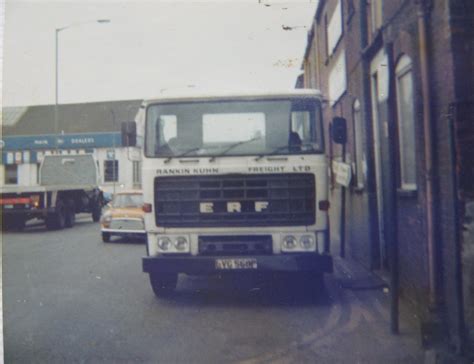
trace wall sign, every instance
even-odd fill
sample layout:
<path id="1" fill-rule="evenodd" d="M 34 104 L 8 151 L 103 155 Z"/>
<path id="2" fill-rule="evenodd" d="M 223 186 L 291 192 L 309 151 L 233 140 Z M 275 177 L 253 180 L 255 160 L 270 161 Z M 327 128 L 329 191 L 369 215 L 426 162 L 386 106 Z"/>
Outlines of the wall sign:
<path id="1" fill-rule="evenodd" d="M 335 161 L 333 161 L 333 171 L 336 177 L 336 182 L 341 185 L 345 187 L 349 187 L 351 181 L 352 175 L 352 170 L 351 165 L 352 164 Z"/>
<path id="2" fill-rule="evenodd" d="M 63 149 L 92 148 L 121 146 L 121 133 L 99 133 L 93 134 L 87 133 L 85 134 L 53 135 L 31 136 L 4 136 L 3 141 L 4 145 L 3 149 L 8 150 L 33 150 L 52 149 L 56 148 L 56 143 L 59 148 Z"/>

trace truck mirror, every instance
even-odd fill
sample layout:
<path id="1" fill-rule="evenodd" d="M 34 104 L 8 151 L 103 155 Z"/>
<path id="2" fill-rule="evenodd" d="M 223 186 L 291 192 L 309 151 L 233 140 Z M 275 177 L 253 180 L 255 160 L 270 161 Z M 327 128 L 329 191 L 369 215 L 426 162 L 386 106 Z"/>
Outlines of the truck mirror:
<path id="1" fill-rule="evenodd" d="M 347 132 L 346 119 L 341 117 L 334 117 L 332 122 L 331 135 L 334 142 L 338 144 L 345 144 L 347 141 Z"/>
<path id="2" fill-rule="evenodd" d="M 136 146 L 137 137 L 136 128 L 136 122 L 134 121 L 130 121 L 126 122 L 122 122 L 121 127 L 121 132 L 122 146 L 130 147 L 135 146 Z"/>

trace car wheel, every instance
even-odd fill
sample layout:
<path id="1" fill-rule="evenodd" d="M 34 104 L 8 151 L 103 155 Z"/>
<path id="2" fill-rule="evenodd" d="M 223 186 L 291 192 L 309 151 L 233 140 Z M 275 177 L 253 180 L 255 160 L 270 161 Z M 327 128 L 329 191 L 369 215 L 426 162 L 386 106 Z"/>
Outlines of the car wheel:
<path id="1" fill-rule="evenodd" d="M 158 297 L 166 297 L 172 294 L 175 289 L 177 285 L 178 275 L 177 273 L 150 273 L 149 275 L 151 284 L 154 294 Z"/>
<path id="2" fill-rule="evenodd" d="M 106 243 L 110 242 L 110 237 L 111 237 L 110 233 L 102 232 L 102 240 L 105 244 Z"/>

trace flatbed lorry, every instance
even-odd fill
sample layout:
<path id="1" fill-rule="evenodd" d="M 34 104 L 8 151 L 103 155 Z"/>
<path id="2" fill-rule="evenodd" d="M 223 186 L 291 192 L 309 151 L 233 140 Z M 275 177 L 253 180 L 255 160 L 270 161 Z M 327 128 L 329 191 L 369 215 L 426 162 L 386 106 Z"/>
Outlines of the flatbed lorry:
<path id="1" fill-rule="evenodd" d="M 94 158 L 90 153 L 82 155 L 46 155 L 40 166 L 39 177 L 39 185 L 33 186 L 6 185 L 0 186 L 0 204 L 2 211 L 2 230 L 15 229 L 19 230 L 24 228 L 27 221 L 35 218 L 43 220 L 48 230 L 68 228 L 74 226 L 76 213 L 91 213 L 93 221 L 99 221 L 103 204 L 103 195 L 98 184 L 98 168 Z"/>

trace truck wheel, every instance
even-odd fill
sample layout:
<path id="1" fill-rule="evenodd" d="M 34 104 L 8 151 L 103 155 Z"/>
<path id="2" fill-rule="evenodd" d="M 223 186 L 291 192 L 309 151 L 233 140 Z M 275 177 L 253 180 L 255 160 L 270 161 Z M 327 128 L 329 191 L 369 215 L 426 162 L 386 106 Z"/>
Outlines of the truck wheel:
<path id="1" fill-rule="evenodd" d="M 92 218 L 94 222 L 98 222 L 100 220 L 101 214 L 101 208 L 98 202 L 99 201 L 96 201 L 93 207 L 92 212 Z"/>
<path id="2" fill-rule="evenodd" d="M 46 226 L 48 230 L 54 230 L 54 229 L 58 230 L 63 229 L 65 225 L 65 221 L 66 209 L 62 201 L 58 201 L 56 205 L 55 211 L 53 213 L 49 213 L 46 219 Z"/>
<path id="3" fill-rule="evenodd" d="M 102 232 L 102 240 L 105 244 L 106 243 L 110 242 L 110 233 L 104 232 Z"/>
<path id="4" fill-rule="evenodd" d="M 70 228 L 74 226 L 75 224 L 75 206 L 74 201 L 70 200 L 66 202 L 65 226 L 66 228 Z"/>
<path id="5" fill-rule="evenodd" d="M 178 274 L 174 273 L 150 273 L 149 275 L 151 284 L 154 294 L 158 297 L 165 297 L 170 295 L 176 289 L 178 277 Z"/>

